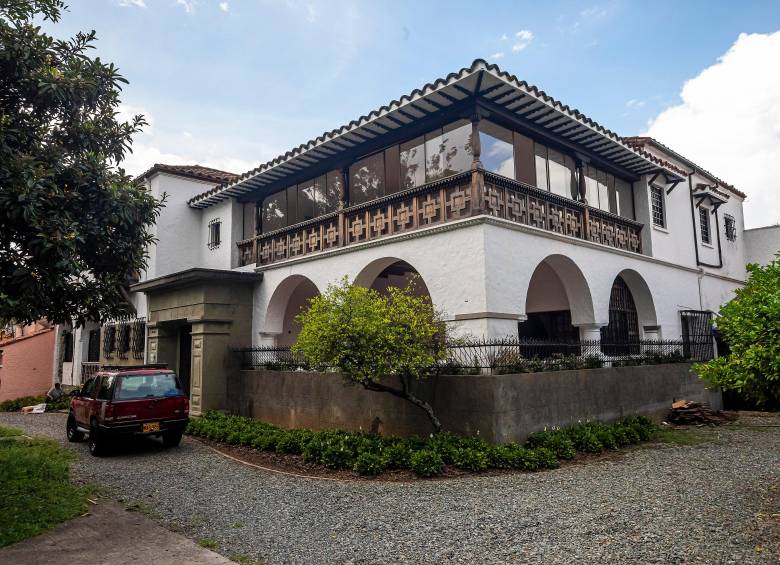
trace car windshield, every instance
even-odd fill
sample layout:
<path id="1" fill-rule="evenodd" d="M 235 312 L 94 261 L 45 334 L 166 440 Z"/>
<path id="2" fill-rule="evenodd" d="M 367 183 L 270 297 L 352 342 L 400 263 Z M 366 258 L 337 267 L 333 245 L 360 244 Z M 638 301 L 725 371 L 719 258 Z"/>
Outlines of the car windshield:
<path id="1" fill-rule="evenodd" d="M 183 391 L 179 387 L 175 375 L 171 373 L 159 373 L 161 374 L 143 375 L 130 375 L 122 376 L 119 380 L 118 387 L 114 399 L 117 400 L 126 400 L 153 397 L 165 397 L 182 395 Z"/>

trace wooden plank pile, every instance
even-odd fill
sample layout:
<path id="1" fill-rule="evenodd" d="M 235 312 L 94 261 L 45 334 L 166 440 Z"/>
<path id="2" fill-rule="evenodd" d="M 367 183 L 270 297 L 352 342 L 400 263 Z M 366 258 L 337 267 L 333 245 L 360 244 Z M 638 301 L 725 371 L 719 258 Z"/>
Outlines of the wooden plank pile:
<path id="1" fill-rule="evenodd" d="M 714 411 L 709 404 L 686 400 L 673 401 L 671 412 L 667 418 L 667 422 L 683 425 L 719 425 L 730 421 L 722 411 Z"/>

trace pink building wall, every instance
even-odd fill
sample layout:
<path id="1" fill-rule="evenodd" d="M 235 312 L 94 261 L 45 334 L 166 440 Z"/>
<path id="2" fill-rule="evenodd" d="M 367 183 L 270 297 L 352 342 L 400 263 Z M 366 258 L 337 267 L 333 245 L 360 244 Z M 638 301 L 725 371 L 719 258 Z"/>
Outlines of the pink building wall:
<path id="1" fill-rule="evenodd" d="M 55 332 L 53 327 L 41 327 L 36 324 L 32 328 L 27 326 L 31 331 L 4 342 L 0 342 L 0 350 L 2 350 L 2 358 L 0 370 L 0 401 L 13 399 L 24 396 L 35 396 L 45 394 L 52 385 L 55 339 Z"/>

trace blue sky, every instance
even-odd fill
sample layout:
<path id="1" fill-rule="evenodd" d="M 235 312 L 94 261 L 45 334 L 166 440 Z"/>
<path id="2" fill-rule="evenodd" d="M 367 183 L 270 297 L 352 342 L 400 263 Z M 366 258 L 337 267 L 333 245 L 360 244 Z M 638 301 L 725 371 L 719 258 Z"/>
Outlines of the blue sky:
<path id="1" fill-rule="evenodd" d="M 136 155 L 127 162 L 130 172 L 137 173 L 156 161 L 186 160 L 241 172 L 443 75 L 467 65 L 476 57 L 488 59 L 623 135 L 642 134 L 665 109 L 681 104 L 681 89 L 731 49 L 741 34 L 770 34 L 780 29 L 780 2 L 639 2 L 617 1 L 595 2 L 393 2 L 218 0 L 73 0 L 61 23 L 45 26 L 57 36 L 71 35 L 79 30 L 98 30 L 98 55 L 117 64 L 130 83 L 122 97 L 128 112 L 139 111 L 149 115 L 152 128 L 138 139 Z M 700 164 L 725 177 L 717 162 Z"/>

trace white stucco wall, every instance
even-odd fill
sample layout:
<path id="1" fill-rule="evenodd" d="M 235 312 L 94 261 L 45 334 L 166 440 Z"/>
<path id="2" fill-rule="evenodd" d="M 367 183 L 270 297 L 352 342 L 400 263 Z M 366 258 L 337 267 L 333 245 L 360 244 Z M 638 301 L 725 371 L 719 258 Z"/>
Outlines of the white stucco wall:
<path id="1" fill-rule="evenodd" d="M 775 259 L 780 250 L 780 225 L 750 229 L 744 232 L 744 239 L 746 250 L 746 261 L 749 263 L 756 263 L 760 265 L 765 265 Z"/>
<path id="2" fill-rule="evenodd" d="M 307 277 L 321 290 L 346 274 L 353 279 L 366 269 L 376 274 L 394 259 L 406 261 L 417 269 L 429 289 L 434 304 L 443 311 L 458 332 L 479 336 L 502 336 L 516 333 L 517 320 L 525 317 L 527 292 L 533 273 L 543 261 L 547 261 L 563 284 L 572 312 L 573 323 L 581 328 L 597 328 L 608 323 L 609 298 L 613 282 L 619 274 L 627 281 L 637 304 L 641 327 L 653 332 L 660 325 L 660 336 L 669 339 L 679 338 L 681 334 L 679 310 L 716 308 L 731 295 L 738 282 L 704 275 L 699 269 L 678 266 L 649 257 L 616 251 L 583 241 L 551 237 L 548 233 L 496 220 L 487 223 L 468 221 L 453 225 L 447 230 L 433 230 L 411 237 L 392 238 L 332 255 L 323 255 L 300 262 L 293 261 L 263 270 L 264 280 L 256 286 L 253 319 L 254 343 L 270 343 L 282 324 L 269 322 L 269 304 L 276 293 L 280 296 L 289 277 Z M 541 302 L 547 306 L 557 305 L 554 285 L 548 300 Z M 549 278 L 551 274 L 543 267 L 541 276 Z"/>
<path id="3" fill-rule="evenodd" d="M 241 238 L 242 232 L 242 205 L 234 200 L 230 199 L 203 210 L 200 224 L 198 245 L 200 256 L 200 266 L 205 268 L 218 269 L 230 269 L 238 264 L 238 252 L 236 244 Z M 219 246 L 210 250 L 208 246 L 209 238 L 209 225 L 212 220 L 219 220 L 221 224 L 221 242 Z"/>

